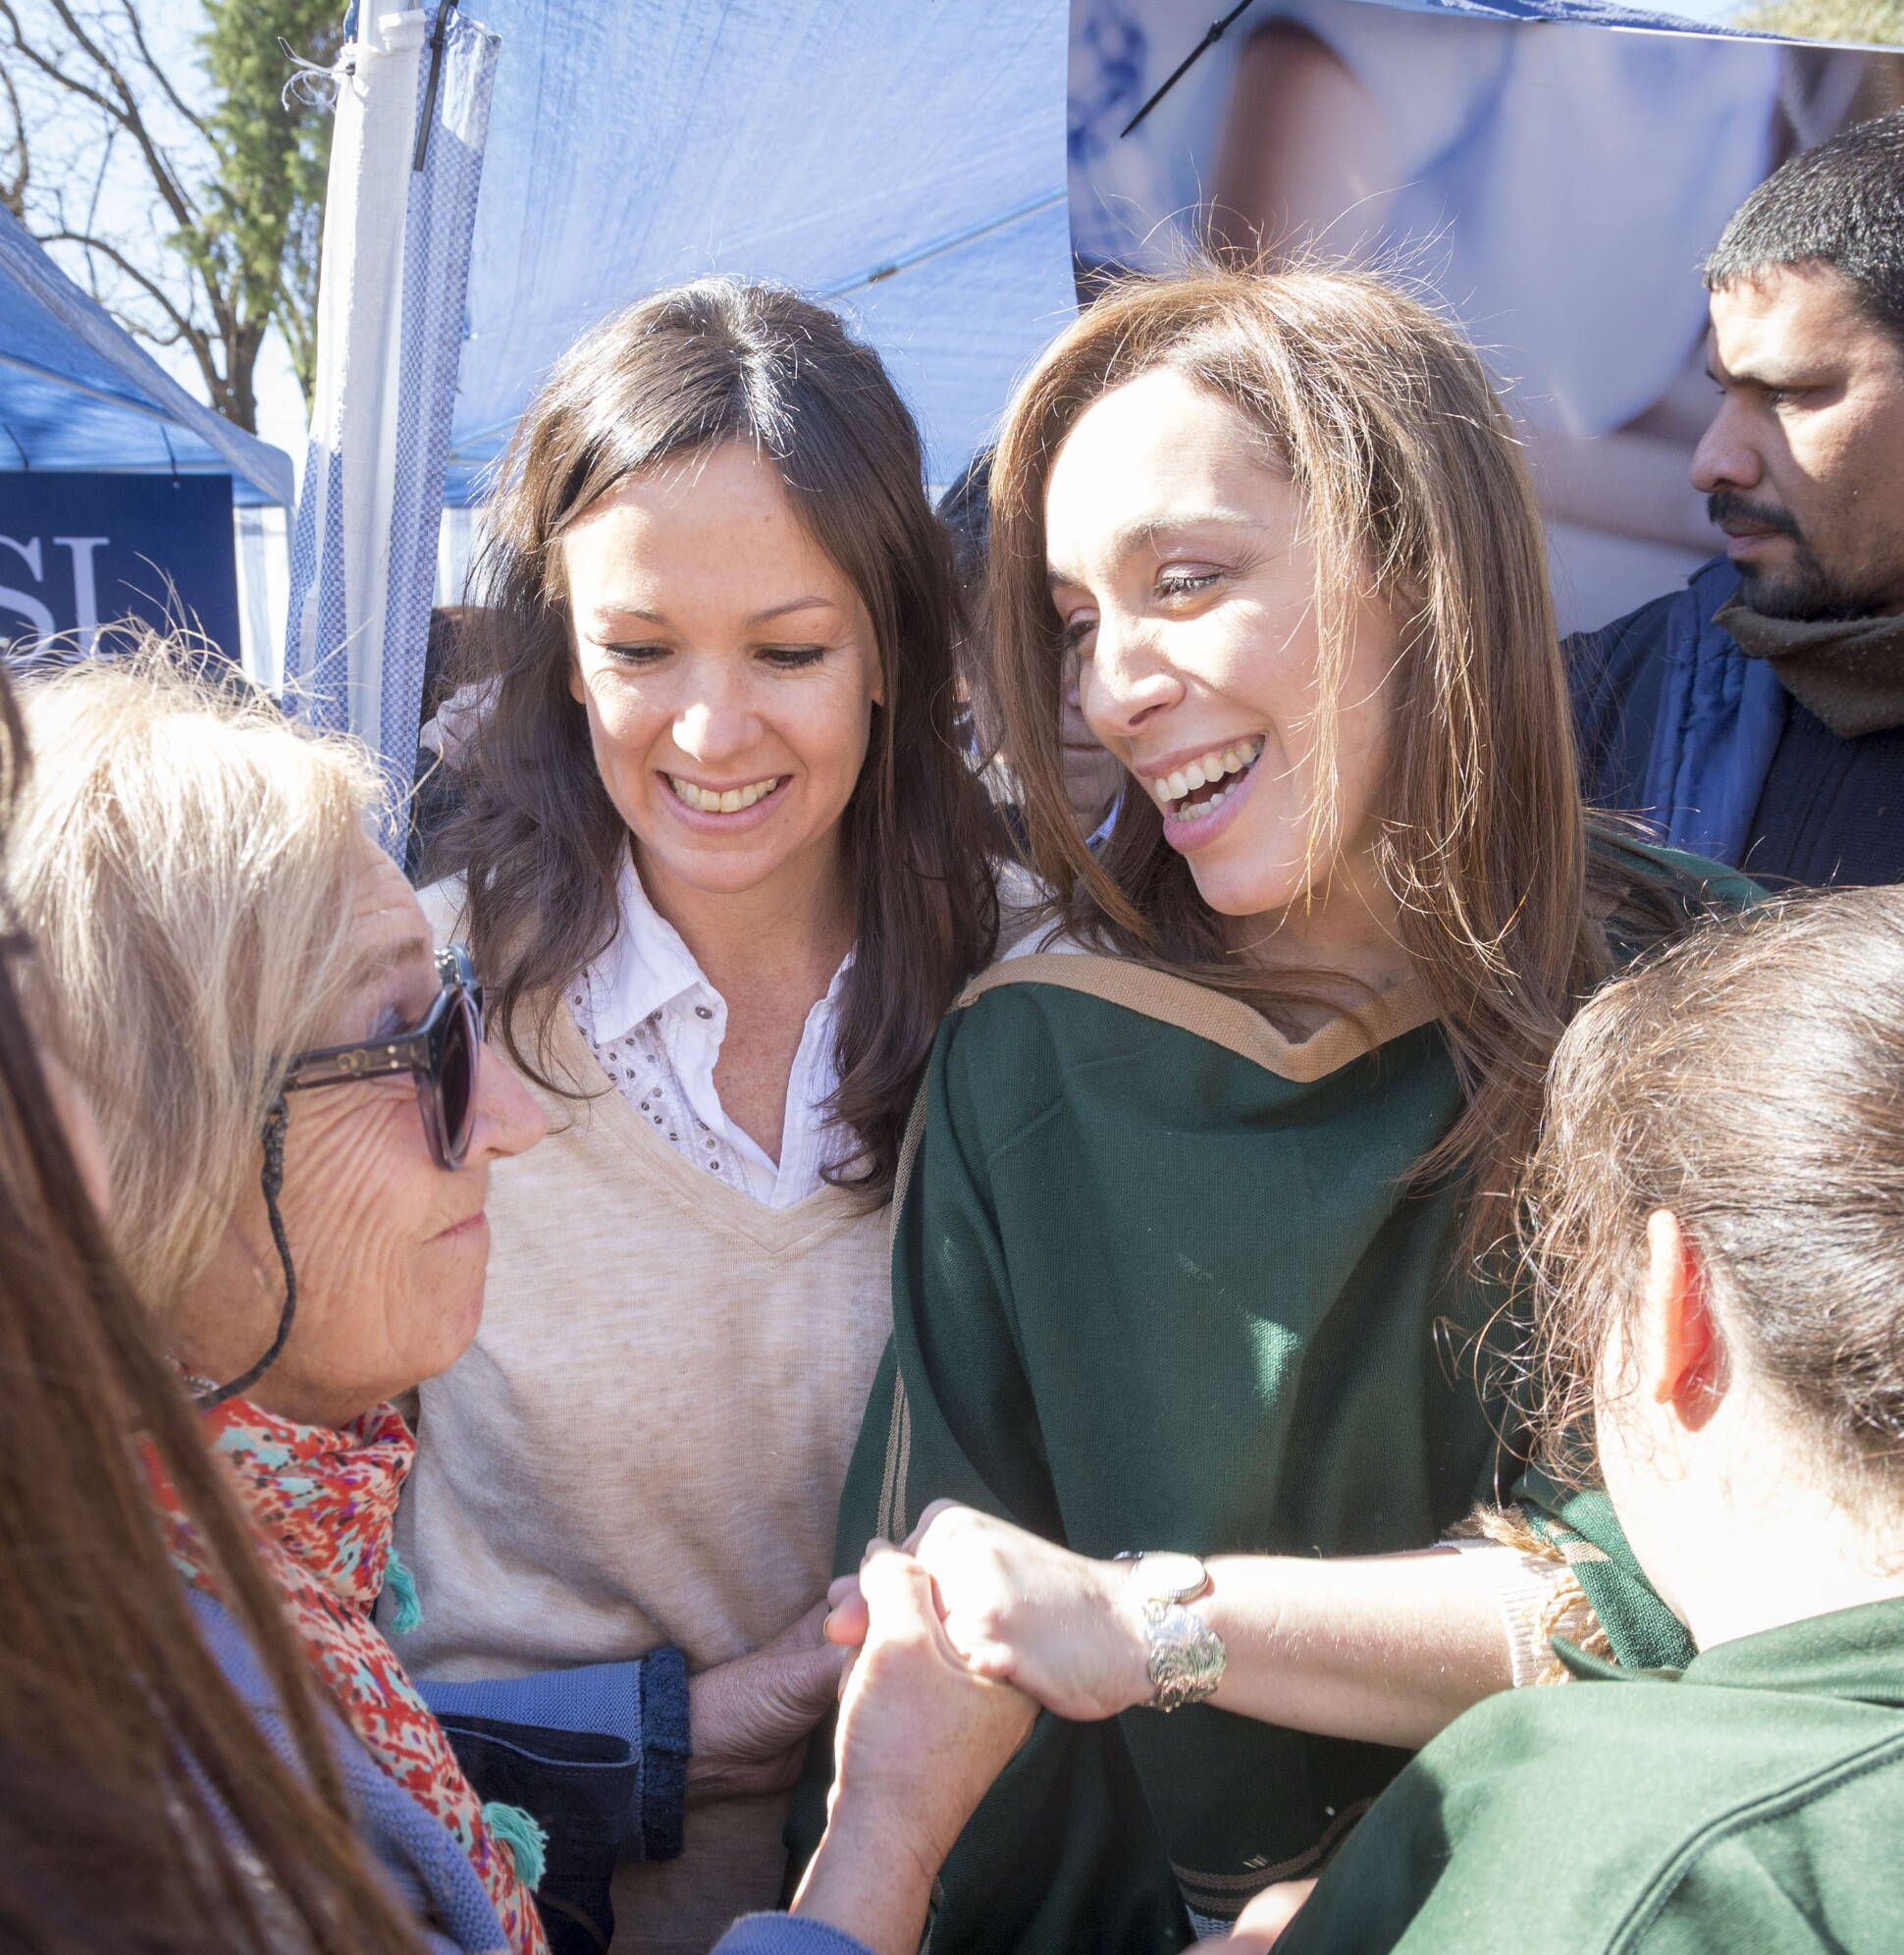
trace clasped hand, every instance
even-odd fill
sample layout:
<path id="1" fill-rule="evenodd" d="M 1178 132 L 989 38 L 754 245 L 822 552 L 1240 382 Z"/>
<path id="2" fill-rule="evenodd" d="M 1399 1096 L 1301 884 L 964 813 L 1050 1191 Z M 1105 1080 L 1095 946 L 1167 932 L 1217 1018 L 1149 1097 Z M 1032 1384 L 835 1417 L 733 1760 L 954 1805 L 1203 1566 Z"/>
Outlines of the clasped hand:
<path id="1" fill-rule="evenodd" d="M 879 1792 L 897 1834 L 885 1843 L 926 1881 L 1028 1728 L 1031 1701 L 1066 1719 L 1099 1720 L 1149 1701 L 1152 1693 L 1144 1618 L 1126 1564 L 1091 1559 L 959 1504 L 942 1500 L 929 1506 L 900 1551 L 874 1542 L 858 1576 L 840 1577 L 828 1590 L 827 1639 L 846 1648 L 865 1648 L 846 1685 L 834 1808 L 873 1767 L 853 1740 L 884 1734 L 894 1741 L 880 1754 Z M 1268 1887 L 1245 1911 L 1227 1946 L 1257 1955 L 1272 1948 L 1304 1901 L 1312 1880 Z M 832 1918 L 880 1949 L 907 1949 L 917 1941 L 912 1915 L 886 1925 L 883 1937 L 846 1901 Z M 905 1677 L 888 1662 L 889 1624 L 903 1623 L 909 1659 Z M 997 1692 L 989 1703 L 959 1691 L 948 1664 Z"/>
<path id="2" fill-rule="evenodd" d="M 1149 1700 L 1148 1651 L 1141 1612 L 1130 1588 L 1128 1566 L 1083 1557 L 1014 1525 L 952 1502 L 942 1500 L 928 1506 L 903 1548 L 930 1575 L 948 1641 L 975 1674 L 1013 1685 L 1059 1717 L 1082 1721 L 1105 1718 Z M 866 1634 L 867 1610 L 857 1577 L 847 1576 L 830 1587 L 825 1635 L 836 1644 L 855 1647 Z"/>

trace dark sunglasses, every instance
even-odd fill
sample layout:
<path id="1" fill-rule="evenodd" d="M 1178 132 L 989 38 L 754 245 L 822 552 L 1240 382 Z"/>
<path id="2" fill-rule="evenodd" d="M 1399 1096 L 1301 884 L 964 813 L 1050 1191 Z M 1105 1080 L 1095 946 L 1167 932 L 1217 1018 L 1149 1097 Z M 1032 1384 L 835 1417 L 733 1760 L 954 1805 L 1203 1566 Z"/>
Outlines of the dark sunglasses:
<path id="1" fill-rule="evenodd" d="M 435 1159 L 442 1168 L 454 1171 L 464 1163 L 473 1130 L 479 1066 L 484 1036 L 484 993 L 466 946 L 453 943 L 437 954 L 436 965 L 442 988 L 423 1021 L 410 1031 L 385 1038 L 312 1050 L 294 1057 L 284 1083 L 285 1092 L 397 1074 L 415 1073 L 426 1132 Z"/>
<path id="2" fill-rule="evenodd" d="M 484 993 L 466 946 L 452 943 L 436 956 L 441 992 L 420 1024 L 410 1031 L 390 1037 L 307 1051 L 294 1057 L 264 1124 L 261 1186 L 268 1221 L 285 1278 L 285 1296 L 274 1338 L 263 1355 L 238 1378 L 196 1394 L 196 1404 L 207 1410 L 248 1391 L 284 1350 L 294 1321 L 297 1296 L 296 1274 L 278 1202 L 283 1181 L 283 1148 L 290 1114 L 284 1094 L 294 1090 L 405 1073 L 415 1074 L 425 1130 L 435 1159 L 445 1170 L 456 1170 L 465 1160 L 473 1131 L 478 1074 L 484 1036 Z"/>

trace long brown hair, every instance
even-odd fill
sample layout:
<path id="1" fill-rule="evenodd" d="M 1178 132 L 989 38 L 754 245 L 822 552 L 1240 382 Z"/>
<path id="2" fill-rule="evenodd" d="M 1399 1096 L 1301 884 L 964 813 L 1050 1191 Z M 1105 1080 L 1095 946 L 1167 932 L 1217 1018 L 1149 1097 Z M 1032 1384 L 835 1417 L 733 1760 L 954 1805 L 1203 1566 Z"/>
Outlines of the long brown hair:
<path id="1" fill-rule="evenodd" d="M 1287 474 L 1300 494 L 1316 554 L 1323 707 L 1318 719 L 1319 770 L 1328 795 L 1335 713 L 1354 607 L 1371 588 L 1399 619 L 1402 650 L 1392 680 L 1394 741 L 1380 803 L 1379 870 L 1400 905 L 1402 944 L 1432 993 L 1464 1091 L 1464 1109 L 1422 1172 L 1464 1171 L 1480 1184 L 1472 1213 L 1476 1245 L 1505 1238 L 1511 1172 L 1533 1137 L 1547 1060 L 1577 1002 L 1610 969 L 1589 878 L 1625 897 L 1636 872 L 1590 861 L 1564 682 L 1536 505 L 1515 438 L 1471 347 L 1452 324 L 1376 277 L 1314 268 L 1272 274 L 1214 268 L 1113 286 L 1043 354 L 1011 403 L 993 468 L 992 591 L 998 711 L 1021 782 L 1031 855 L 1073 937 L 1243 997 L 1272 1015 L 1292 999 L 1330 995 L 1329 975 L 1270 974 L 1232 955 L 1148 794 L 1128 793 L 1101 856 L 1092 859 L 1065 803 L 1059 737 L 1063 662 L 1046 577 L 1044 493 L 1058 448 L 1092 401 L 1142 373 L 1169 369 L 1236 406 L 1261 433 L 1264 464 Z M 1316 830 L 1334 832 L 1333 809 L 1323 808 Z"/>
<path id="2" fill-rule="evenodd" d="M 1633 1346 L 1620 1332 L 1644 1287 L 1648 1215 L 1670 1209 L 1698 1255 L 1728 1339 L 1754 1373 L 1788 1397 L 1810 1440 L 1837 1461 L 1848 1488 L 1878 1478 L 1892 1499 L 1904 1461 L 1904 888 L 1803 893 L 1705 926 L 1597 996 L 1573 1021 L 1554 1056 L 1545 1128 L 1526 1182 L 1541 1434 L 1556 1466 L 1575 1478 L 1587 1469 L 1595 1388 L 1605 1351 Z"/>
<path id="3" fill-rule="evenodd" d="M 471 946 L 497 1000 L 500 1031 L 516 1063 L 554 1091 L 546 1044 L 566 984 L 610 943 L 616 927 L 615 880 L 629 836 L 594 767 L 584 711 L 570 696 L 571 626 L 558 547 L 566 527 L 620 483 L 660 463 L 742 440 L 770 455 L 814 539 L 855 586 L 874 625 L 884 690 L 864 770 L 844 813 L 844 852 L 856 909 L 855 958 L 843 987 L 831 1114 L 858 1137 L 860 1154 L 839 1176 L 881 1198 L 891 1189 L 909 1104 L 937 1023 L 967 977 L 990 958 L 996 932 L 987 809 L 955 739 L 954 643 L 960 603 L 948 540 L 926 501 L 919 434 L 877 357 L 822 306 L 771 286 L 707 279 L 651 296 L 590 331 L 557 365 L 515 430 L 490 516 L 461 677 L 487 690 L 467 763 L 468 806 L 442 837 L 436 867 L 465 873 Z"/>
<path id="4" fill-rule="evenodd" d="M 0 1488 L 0 1945 L 25 1951 L 123 1948 L 240 1955 L 268 1946 L 343 1955 L 418 1949 L 421 1941 L 362 1861 L 305 1666 L 187 1401 L 153 1340 L 147 1315 L 120 1277 L 64 1134 L 14 978 L 31 959 L 26 938 L 0 936 L 0 1385 L 5 1391 Z M 209 1550 L 220 1597 L 255 1653 L 290 1727 L 291 1758 L 274 1753 L 206 1647 L 158 1525 L 147 1470 L 168 1477 Z M 0 840 L 21 769 L 20 722 L 0 675 Z"/>

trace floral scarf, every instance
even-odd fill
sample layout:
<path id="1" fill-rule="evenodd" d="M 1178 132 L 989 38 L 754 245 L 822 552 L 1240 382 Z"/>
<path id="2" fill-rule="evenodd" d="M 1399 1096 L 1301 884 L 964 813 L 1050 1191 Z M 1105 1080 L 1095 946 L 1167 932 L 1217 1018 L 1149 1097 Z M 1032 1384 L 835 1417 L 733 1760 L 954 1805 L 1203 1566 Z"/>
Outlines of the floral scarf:
<path id="1" fill-rule="evenodd" d="M 208 1440 L 260 1532 L 267 1569 L 331 1701 L 385 1772 L 448 1828 L 465 1850 L 495 1906 L 514 1955 L 548 1955 L 541 1921 L 508 1848 L 497 1838 L 443 1731 L 370 1615 L 393 1560 L 392 1538 L 397 1501 L 414 1458 L 415 1440 L 395 1406 L 383 1404 L 342 1429 L 300 1424 L 270 1414 L 240 1397 L 214 1408 L 203 1420 Z M 169 1485 L 155 1483 L 175 1559 L 188 1581 L 211 1593 L 202 1545 Z"/>

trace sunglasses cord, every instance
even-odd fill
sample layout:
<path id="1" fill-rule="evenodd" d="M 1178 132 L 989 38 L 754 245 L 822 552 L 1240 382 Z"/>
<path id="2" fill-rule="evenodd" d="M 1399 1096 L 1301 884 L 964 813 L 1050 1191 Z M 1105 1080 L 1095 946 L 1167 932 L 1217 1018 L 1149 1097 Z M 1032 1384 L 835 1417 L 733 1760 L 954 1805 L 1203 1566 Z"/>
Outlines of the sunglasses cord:
<path id="1" fill-rule="evenodd" d="M 263 1164 L 260 1181 L 268 1221 L 284 1274 L 285 1297 L 276 1332 L 269 1347 L 253 1365 L 230 1383 L 195 1396 L 194 1402 L 200 1410 L 209 1410 L 248 1391 L 284 1351 L 293 1324 L 297 1295 L 295 1271 L 278 1200 L 283 1186 L 285 1136 L 289 1119 L 288 1098 L 281 1092 L 268 1109 L 263 1130 Z"/>

